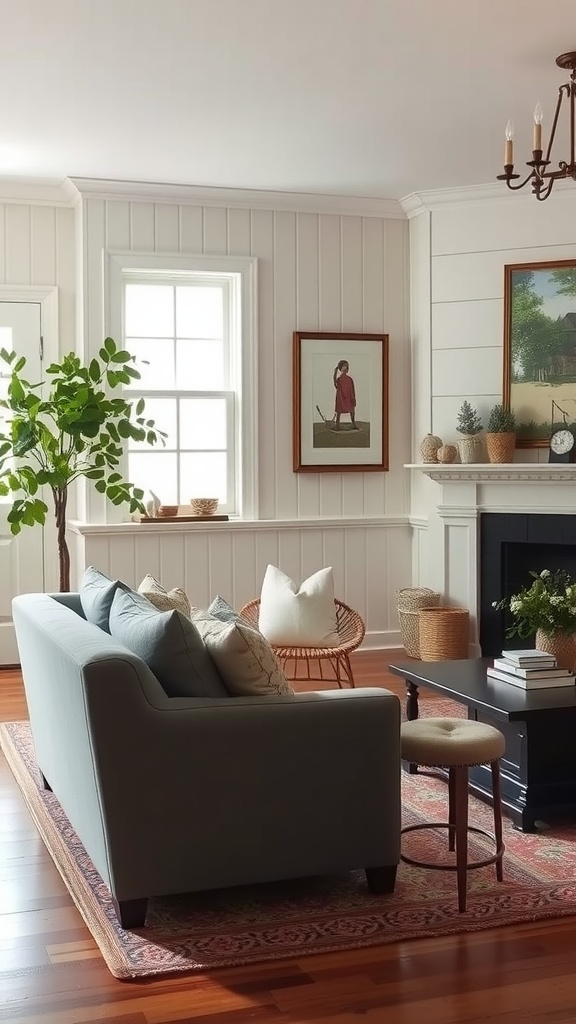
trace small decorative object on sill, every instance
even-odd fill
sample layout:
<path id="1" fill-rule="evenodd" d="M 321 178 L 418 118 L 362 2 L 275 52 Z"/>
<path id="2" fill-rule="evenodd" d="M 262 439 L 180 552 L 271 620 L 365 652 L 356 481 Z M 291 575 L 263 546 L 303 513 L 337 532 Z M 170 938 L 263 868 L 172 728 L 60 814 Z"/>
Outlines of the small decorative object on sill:
<path id="1" fill-rule="evenodd" d="M 428 588 L 404 588 L 396 591 L 397 607 L 402 641 L 406 654 L 411 657 L 420 658 L 419 631 L 419 609 L 424 606 L 429 607 L 438 605 L 440 601 L 440 594 L 435 592 Z"/>
<path id="2" fill-rule="evenodd" d="M 515 414 L 500 403 L 494 406 L 489 416 L 486 435 L 486 443 L 488 458 L 490 463 L 508 464 L 513 462 L 516 440 L 516 434 L 515 429 L 516 425 Z"/>
<path id="3" fill-rule="evenodd" d="M 217 512 L 219 501 L 217 498 L 190 498 L 190 504 L 193 514 L 199 516 L 212 516 Z"/>
<path id="4" fill-rule="evenodd" d="M 535 645 L 537 649 L 555 655 L 559 667 L 573 671 L 576 664 L 576 581 L 567 571 L 545 569 L 540 572 L 529 572 L 532 582 L 510 597 L 493 602 L 493 607 L 498 610 L 509 609 L 514 622 L 506 631 L 506 636 L 526 639 L 536 635 Z"/>
<path id="5" fill-rule="evenodd" d="M 479 462 L 481 458 L 482 442 L 477 436 L 482 429 L 482 423 L 476 411 L 467 400 L 464 400 L 458 413 L 456 430 L 463 435 L 458 445 L 461 462 L 467 464 Z"/>
<path id="6" fill-rule="evenodd" d="M 438 449 L 437 456 L 438 463 L 452 463 L 456 460 L 458 453 L 457 447 L 452 444 L 445 444 Z"/>
<path id="7" fill-rule="evenodd" d="M 437 456 L 437 452 L 442 446 L 442 440 L 438 436 L 428 433 L 421 442 L 420 449 L 422 459 L 424 463 L 434 463 L 438 461 Z"/>
<path id="8" fill-rule="evenodd" d="M 179 505 L 161 505 L 158 510 L 158 514 L 159 518 L 174 517 L 178 515 Z"/>
<path id="9" fill-rule="evenodd" d="M 148 490 L 145 494 L 144 501 L 147 517 L 154 518 L 158 516 L 158 511 L 161 505 L 161 500 L 152 490 Z"/>

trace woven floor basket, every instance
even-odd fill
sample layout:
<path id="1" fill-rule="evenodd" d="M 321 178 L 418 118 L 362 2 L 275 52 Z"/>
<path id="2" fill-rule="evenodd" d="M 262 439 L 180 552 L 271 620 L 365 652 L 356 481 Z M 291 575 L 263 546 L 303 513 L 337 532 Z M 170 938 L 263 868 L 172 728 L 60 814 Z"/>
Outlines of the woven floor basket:
<path id="1" fill-rule="evenodd" d="M 408 656 L 420 659 L 419 630 L 419 608 L 424 607 L 429 607 L 438 605 L 440 601 L 440 594 L 433 591 L 428 588 L 404 588 L 396 592 L 397 607 L 402 643 Z"/>
<path id="2" fill-rule="evenodd" d="M 420 658 L 424 661 L 434 661 L 466 659 L 468 655 L 469 613 L 466 609 L 450 607 L 429 607 L 419 609 L 419 630 Z"/>

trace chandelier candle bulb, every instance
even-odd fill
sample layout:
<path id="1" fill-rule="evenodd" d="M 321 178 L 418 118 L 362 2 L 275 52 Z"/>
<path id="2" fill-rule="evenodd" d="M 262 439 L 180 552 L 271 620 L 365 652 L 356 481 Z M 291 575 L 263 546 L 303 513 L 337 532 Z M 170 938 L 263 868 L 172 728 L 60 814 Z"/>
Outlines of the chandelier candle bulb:
<path id="1" fill-rule="evenodd" d="M 506 141 L 505 144 L 505 156 L 504 165 L 513 165 L 513 148 L 514 130 L 512 122 L 509 120 L 506 125 L 505 134 Z"/>
<path id="2" fill-rule="evenodd" d="M 543 111 L 539 101 L 536 105 L 534 112 L 533 146 L 533 151 L 542 151 L 542 129 Z"/>

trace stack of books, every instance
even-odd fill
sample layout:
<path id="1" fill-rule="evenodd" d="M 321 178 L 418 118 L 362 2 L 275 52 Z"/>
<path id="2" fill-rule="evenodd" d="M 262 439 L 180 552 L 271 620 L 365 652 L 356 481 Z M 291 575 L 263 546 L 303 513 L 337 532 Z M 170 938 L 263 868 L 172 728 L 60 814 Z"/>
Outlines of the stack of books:
<path id="1" fill-rule="evenodd" d="M 494 668 L 487 668 L 487 677 L 507 682 L 524 689 L 539 689 L 563 686 L 573 686 L 576 682 L 576 677 L 567 669 L 557 667 L 556 659 L 551 655 L 538 650 L 513 650 L 503 652 L 501 657 L 494 659 Z"/>

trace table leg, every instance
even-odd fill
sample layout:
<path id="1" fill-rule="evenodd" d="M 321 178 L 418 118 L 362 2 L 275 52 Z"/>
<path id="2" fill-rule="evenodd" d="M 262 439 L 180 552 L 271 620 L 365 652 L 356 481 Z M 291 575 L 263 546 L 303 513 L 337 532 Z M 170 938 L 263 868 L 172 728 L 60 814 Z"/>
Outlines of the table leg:
<path id="1" fill-rule="evenodd" d="M 412 721 L 418 719 L 419 715 L 418 696 L 418 685 L 406 679 L 406 717 L 408 721 Z M 416 774 L 418 771 L 418 765 L 414 763 L 407 763 L 407 770 L 408 774 Z"/>
<path id="2" fill-rule="evenodd" d="M 417 684 L 416 684 L 406 679 L 406 716 L 408 721 L 412 721 L 418 719 L 419 715 L 418 695 L 419 693 Z"/>

